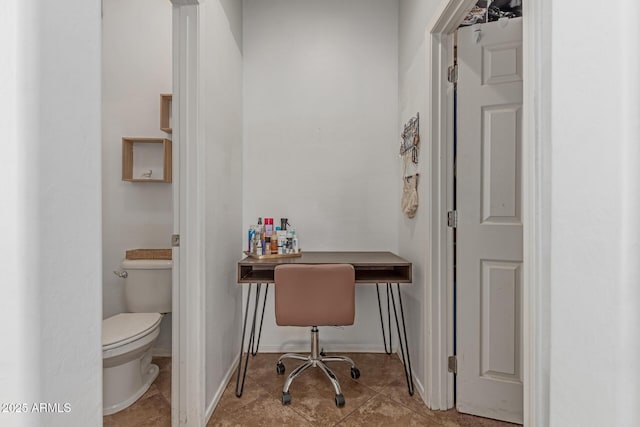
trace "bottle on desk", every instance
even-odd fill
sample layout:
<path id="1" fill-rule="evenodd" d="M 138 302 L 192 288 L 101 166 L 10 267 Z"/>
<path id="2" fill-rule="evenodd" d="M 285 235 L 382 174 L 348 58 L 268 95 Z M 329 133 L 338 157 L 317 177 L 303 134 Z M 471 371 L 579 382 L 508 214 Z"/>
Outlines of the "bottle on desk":
<path id="1" fill-rule="evenodd" d="M 276 232 L 273 232 L 271 236 L 271 254 L 277 254 L 278 252 L 278 241 Z"/>
<path id="2" fill-rule="evenodd" d="M 265 218 L 265 224 L 264 229 L 265 227 L 266 235 L 269 237 L 271 237 L 274 229 L 273 226 L 273 218 Z"/>
<path id="3" fill-rule="evenodd" d="M 261 236 L 257 231 L 254 235 L 254 251 L 253 253 L 257 255 L 262 255 L 263 253 L 263 248 Z"/>
<path id="4" fill-rule="evenodd" d="M 299 247 L 299 242 L 298 237 L 296 233 L 295 229 L 291 229 L 292 237 L 292 253 L 296 253 L 295 254 L 299 253 L 300 248 Z"/>
<path id="5" fill-rule="evenodd" d="M 253 225 L 251 225 L 248 232 L 248 244 L 247 251 L 251 253 L 253 253 L 255 249 L 254 250 L 253 244 L 254 246 L 255 241 L 254 237 L 256 233 L 256 227 Z"/>
<path id="6" fill-rule="evenodd" d="M 266 236 L 268 237 L 265 238 L 264 251 L 264 255 L 271 255 L 272 251 L 271 250 L 271 243 L 272 245 L 271 237 Z"/>
<path id="7" fill-rule="evenodd" d="M 286 236 L 286 231 L 282 230 L 281 227 L 276 227 L 277 244 L 277 248 L 278 254 L 285 254 Z"/>
<path id="8" fill-rule="evenodd" d="M 293 243 L 293 237 L 292 230 L 288 229 L 286 232 L 285 246 L 284 251 L 285 254 L 289 254 L 293 253 L 292 247 Z"/>

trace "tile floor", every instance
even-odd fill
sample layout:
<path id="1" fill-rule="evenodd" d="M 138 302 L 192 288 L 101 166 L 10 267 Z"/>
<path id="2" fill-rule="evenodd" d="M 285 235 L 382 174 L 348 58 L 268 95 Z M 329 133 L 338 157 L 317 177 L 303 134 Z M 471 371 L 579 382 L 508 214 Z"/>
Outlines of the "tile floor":
<path id="1" fill-rule="evenodd" d="M 461 414 L 454 411 L 430 411 L 422 402 L 417 394 L 412 397 L 408 395 L 401 362 L 398 357 L 375 353 L 355 353 L 348 355 L 355 361 L 361 372 L 361 376 L 357 381 L 350 379 L 349 364 L 337 363 L 330 364 L 332 369 L 338 377 L 347 403 L 342 409 L 335 406 L 333 390 L 330 383 L 318 369 L 309 369 L 294 381 L 290 389 L 292 400 L 291 405 L 283 406 L 280 400 L 282 386 L 287 374 L 297 365 L 296 361 L 285 362 L 288 371 L 282 376 L 275 374 L 275 363 L 280 354 L 264 353 L 250 359 L 243 397 L 235 398 L 235 374 L 228 385 L 207 426 L 369 426 L 514 427 L 513 424 Z M 170 426 L 170 358 L 157 358 L 153 361 L 160 366 L 160 375 L 147 393 L 136 403 L 122 412 L 104 418 L 104 427 Z"/>
<path id="2" fill-rule="evenodd" d="M 171 357 L 155 357 L 151 362 L 159 366 L 159 375 L 146 393 L 136 402 L 131 406 L 122 411 L 112 415 L 103 417 L 103 427 L 171 427 Z"/>

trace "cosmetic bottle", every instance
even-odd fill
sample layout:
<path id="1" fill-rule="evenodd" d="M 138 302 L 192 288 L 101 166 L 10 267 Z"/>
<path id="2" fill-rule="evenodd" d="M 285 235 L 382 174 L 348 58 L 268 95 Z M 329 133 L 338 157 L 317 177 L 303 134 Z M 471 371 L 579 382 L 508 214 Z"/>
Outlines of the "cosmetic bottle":
<path id="1" fill-rule="evenodd" d="M 298 237 L 296 233 L 295 229 L 291 229 L 292 235 L 292 249 L 293 253 L 299 253 L 299 242 Z"/>
<path id="2" fill-rule="evenodd" d="M 286 231 L 286 235 L 284 251 L 285 254 L 289 254 L 292 253 L 292 248 L 293 236 L 291 230 L 292 229 L 290 229 Z"/>
<path id="3" fill-rule="evenodd" d="M 252 246 L 254 240 L 253 237 L 256 231 L 255 228 L 255 226 L 251 225 L 248 232 L 248 242 L 247 251 L 251 253 L 252 251 L 253 253 Z"/>
<path id="4" fill-rule="evenodd" d="M 265 227 L 266 235 L 270 238 L 273 232 L 273 218 L 265 218 Z"/>
<path id="5" fill-rule="evenodd" d="M 265 242 L 265 248 L 264 255 L 269 255 L 272 253 L 271 248 L 271 239 L 270 237 L 266 237 Z"/>
<path id="6" fill-rule="evenodd" d="M 255 252 L 253 252 L 257 255 L 263 255 L 263 242 L 261 238 L 261 237 L 258 236 L 258 233 L 256 233 L 254 237 L 255 239 Z"/>
<path id="7" fill-rule="evenodd" d="M 273 254 L 277 254 L 278 250 L 278 241 L 276 232 L 273 232 L 271 238 L 271 253 Z"/>

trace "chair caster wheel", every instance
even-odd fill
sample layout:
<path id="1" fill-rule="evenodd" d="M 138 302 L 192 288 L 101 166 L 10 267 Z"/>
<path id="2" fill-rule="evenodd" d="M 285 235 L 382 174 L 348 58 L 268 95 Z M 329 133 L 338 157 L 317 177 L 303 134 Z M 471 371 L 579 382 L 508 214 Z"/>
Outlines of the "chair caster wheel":
<path id="1" fill-rule="evenodd" d="M 285 371 L 285 367 L 283 363 L 282 362 L 278 362 L 276 366 L 276 371 L 278 375 L 283 375 Z"/>
<path id="2" fill-rule="evenodd" d="M 290 404 L 291 402 L 291 396 L 289 392 L 283 392 L 282 395 L 282 404 L 285 405 Z"/>
<path id="3" fill-rule="evenodd" d="M 350 371 L 352 380 L 353 379 L 358 379 L 360 376 L 360 372 L 358 368 L 356 367 L 352 367 Z"/>
<path id="4" fill-rule="evenodd" d="M 344 407 L 345 405 L 345 399 L 343 395 L 341 394 L 337 394 L 335 397 L 335 402 L 337 407 Z"/>

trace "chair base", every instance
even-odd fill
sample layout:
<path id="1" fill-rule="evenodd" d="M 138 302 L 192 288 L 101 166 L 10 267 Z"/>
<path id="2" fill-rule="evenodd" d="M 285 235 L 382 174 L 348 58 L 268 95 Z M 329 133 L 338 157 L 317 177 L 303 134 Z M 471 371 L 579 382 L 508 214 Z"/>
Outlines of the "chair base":
<path id="1" fill-rule="evenodd" d="M 282 361 L 286 359 L 291 359 L 304 361 L 304 363 L 295 368 L 289 375 L 284 384 L 282 394 L 282 404 L 289 404 L 291 400 L 289 388 L 294 379 L 307 369 L 311 367 L 318 367 L 327 377 L 330 381 L 335 391 L 335 402 L 338 407 L 344 406 L 345 401 L 337 378 L 324 362 L 348 362 L 351 366 L 351 376 L 355 379 L 359 378 L 360 373 L 353 360 L 345 356 L 327 356 L 318 351 L 319 347 L 319 330 L 314 326 L 311 331 L 311 354 L 305 355 L 294 353 L 288 353 L 280 356 L 276 365 L 277 374 L 284 374 L 285 369 Z"/>

